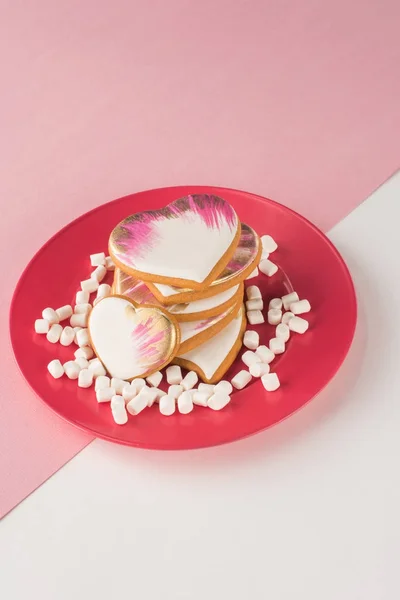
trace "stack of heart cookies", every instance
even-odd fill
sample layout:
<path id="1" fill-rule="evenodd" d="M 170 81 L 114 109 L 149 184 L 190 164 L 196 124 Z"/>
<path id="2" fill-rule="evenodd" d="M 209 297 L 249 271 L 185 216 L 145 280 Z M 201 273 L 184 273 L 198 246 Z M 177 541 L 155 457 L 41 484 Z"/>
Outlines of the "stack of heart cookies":
<path id="1" fill-rule="evenodd" d="M 261 253 L 261 241 L 252 228 L 241 222 L 233 208 L 224 200 L 216 196 L 194 194 L 174 201 L 164 208 L 134 214 L 121 221 L 112 231 L 109 242 L 109 252 L 116 266 L 113 287 L 113 295 L 104 303 L 102 312 L 108 310 L 107 314 L 98 316 L 99 320 L 110 319 L 109 310 L 113 311 L 114 329 L 111 325 L 107 351 L 108 370 L 115 376 L 128 379 L 156 371 L 171 362 L 195 371 L 204 382 L 213 383 L 221 379 L 234 360 L 241 347 L 246 321 L 243 304 L 244 281 L 259 264 Z M 124 342 L 116 334 L 117 322 L 121 318 L 136 325 Z M 125 345 L 124 357 L 121 361 L 121 342 Z M 118 352 L 113 352 L 113 345 L 118 345 Z M 113 365 L 113 356 L 118 357 Z"/>

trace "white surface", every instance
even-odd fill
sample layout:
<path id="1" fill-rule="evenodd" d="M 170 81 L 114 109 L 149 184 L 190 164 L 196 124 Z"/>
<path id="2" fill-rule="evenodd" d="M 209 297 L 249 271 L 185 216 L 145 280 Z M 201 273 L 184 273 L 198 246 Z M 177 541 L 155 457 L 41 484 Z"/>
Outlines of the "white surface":
<path id="1" fill-rule="evenodd" d="M 96 440 L 5 518 L 0 525 L 1 596 L 8 600 L 30 598 L 33 593 L 42 600 L 114 599 L 128 596 L 148 600 L 226 600 L 394 600 L 400 597 L 398 562 L 400 547 L 400 496 L 399 473 L 400 439 L 400 332 L 390 312 L 400 294 L 399 222 L 400 218 L 400 178 L 398 174 L 334 229 L 330 236 L 348 261 L 357 287 L 360 305 L 359 325 L 352 351 L 340 374 L 317 399 L 281 425 L 244 441 L 215 449 L 181 453 L 163 453 L 133 450 Z"/>

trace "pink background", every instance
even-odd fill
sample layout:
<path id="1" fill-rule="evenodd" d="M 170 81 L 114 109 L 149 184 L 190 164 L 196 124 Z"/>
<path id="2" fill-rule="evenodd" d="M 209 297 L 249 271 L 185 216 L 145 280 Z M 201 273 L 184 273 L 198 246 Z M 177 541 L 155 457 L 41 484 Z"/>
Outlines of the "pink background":
<path id="1" fill-rule="evenodd" d="M 191 183 L 229 186 L 269 196 L 305 214 L 326 231 L 360 202 L 399 166 L 400 142 L 398 18 L 400 11 L 398 0 L 337 2 L 268 0 L 112 0 L 2 0 L 0 7 L 0 64 L 1 68 L 0 155 L 0 243 L 3 263 L 0 314 L 3 337 L 0 366 L 0 516 L 4 514 L 88 443 L 90 438 L 62 422 L 36 400 L 17 370 L 7 338 L 9 300 L 22 269 L 36 250 L 62 226 L 86 210 L 113 198 L 146 188 Z"/>

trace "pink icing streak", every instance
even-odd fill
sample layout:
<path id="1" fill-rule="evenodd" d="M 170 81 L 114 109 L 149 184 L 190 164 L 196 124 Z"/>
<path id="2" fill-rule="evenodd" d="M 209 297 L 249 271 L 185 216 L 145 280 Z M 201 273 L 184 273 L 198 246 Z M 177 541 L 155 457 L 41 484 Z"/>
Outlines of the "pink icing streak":
<path id="1" fill-rule="evenodd" d="M 150 316 L 144 322 L 136 325 L 131 334 L 132 342 L 138 355 L 144 358 L 144 363 L 157 365 L 162 363 L 164 359 L 162 341 L 166 339 L 166 335 L 164 330 L 157 328 L 157 322 L 159 318 Z"/>

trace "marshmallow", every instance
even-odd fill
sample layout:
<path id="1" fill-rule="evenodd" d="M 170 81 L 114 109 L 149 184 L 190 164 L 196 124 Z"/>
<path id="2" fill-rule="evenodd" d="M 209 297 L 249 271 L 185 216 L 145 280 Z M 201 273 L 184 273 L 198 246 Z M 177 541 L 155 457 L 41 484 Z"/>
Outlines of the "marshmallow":
<path id="1" fill-rule="evenodd" d="M 159 400 L 159 412 L 165 416 L 169 416 L 175 413 L 175 399 L 171 396 L 167 394 L 167 395 L 162 396 Z"/>
<path id="2" fill-rule="evenodd" d="M 124 399 L 119 395 L 114 395 L 111 399 L 111 412 L 115 423 L 119 425 L 123 425 L 127 423 L 128 417 L 125 405 Z"/>
<path id="3" fill-rule="evenodd" d="M 192 389 L 197 384 L 198 380 L 198 374 L 193 371 L 189 371 L 186 375 L 181 382 L 180 386 L 181 385 L 185 391 Z"/>
<path id="4" fill-rule="evenodd" d="M 175 400 L 179 397 L 184 390 L 182 386 L 177 384 L 173 384 L 169 386 L 168 391 L 168 395 L 172 396 Z"/>
<path id="5" fill-rule="evenodd" d="M 112 397 L 117 394 L 114 388 L 110 387 L 103 387 L 105 388 L 101 388 L 96 391 L 96 398 L 98 402 L 99 403 L 110 402 Z M 97 379 L 96 382 L 97 384 Z"/>
<path id="6" fill-rule="evenodd" d="M 81 282 L 81 287 L 82 291 L 88 292 L 89 294 L 94 292 L 98 290 L 99 285 L 99 281 L 95 278 L 89 278 L 89 279 L 82 281 Z"/>
<path id="7" fill-rule="evenodd" d="M 92 305 L 89 303 L 85 303 L 83 304 L 79 304 L 75 305 L 74 310 L 74 314 L 82 314 L 89 315 L 92 309 Z"/>
<path id="8" fill-rule="evenodd" d="M 82 347 L 77 349 L 74 354 L 75 358 L 79 358 L 82 357 L 88 360 L 90 360 L 94 355 L 93 349 L 88 346 L 85 347 Z"/>
<path id="9" fill-rule="evenodd" d="M 111 295 L 111 287 L 109 284 L 103 283 L 99 286 L 97 293 L 96 299 L 100 299 L 108 296 Z"/>
<path id="10" fill-rule="evenodd" d="M 262 298 L 255 298 L 257 299 L 247 300 L 246 303 L 245 302 L 247 311 L 254 310 L 262 310 L 263 308 L 263 302 Z"/>
<path id="11" fill-rule="evenodd" d="M 217 391 L 209 398 L 208 403 L 208 407 L 212 409 L 213 410 L 220 410 L 226 406 L 230 401 L 231 400 L 230 395 L 221 391 L 217 392 Z"/>
<path id="12" fill-rule="evenodd" d="M 270 300 L 269 305 L 269 309 L 282 309 L 282 307 L 283 303 L 281 298 L 274 298 Z"/>
<path id="13" fill-rule="evenodd" d="M 235 375 L 231 381 L 233 387 L 234 387 L 239 390 L 243 389 L 251 380 L 252 378 L 251 374 L 247 371 L 246 370 L 242 370 L 242 371 Z"/>
<path id="14" fill-rule="evenodd" d="M 105 259 L 105 265 L 108 271 L 109 270 L 113 270 L 115 269 L 115 265 L 111 257 L 109 256 L 108 255 Z"/>
<path id="15" fill-rule="evenodd" d="M 150 387 L 152 388 L 148 388 L 148 392 L 146 392 L 148 398 L 147 402 L 147 406 L 149 407 L 153 406 L 154 402 L 159 399 L 159 392 L 162 391 L 155 387 Z"/>
<path id="16" fill-rule="evenodd" d="M 59 323 L 59 318 L 55 310 L 51 308 L 45 308 L 42 312 L 42 317 L 49 322 L 50 325 L 57 324 Z"/>
<path id="17" fill-rule="evenodd" d="M 261 358 L 254 352 L 249 350 L 244 352 L 242 356 L 242 360 L 246 366 L 250 367 L 249 366 L 257 362 L 261 362 Z"/>
<path id="18" fill-rule="evenodd" d="M 265 235 L 261 236 L 261 241 L 263 249 L 269 253 L 273 253 L 278 247 L 278 246 L 274 239 L 269 235 Z"/>
<path id="19" fill-rule="evenodd" d="M 261 379 L 263 385 L 266 390 L 272 392 L 272 391 L 276 391 L 280 386 L 280 382 L 278 377 L 276 373 L 270 373 L 263 375 Z"/>
<path id="20" fill-rule="evenodd" d="M 301 334 L 305 333 L 308 329 L 309 325 L 308 321 L 300 317 L 294 316 L 294 317 L 290 319 L 288 325 L 290 330 L 297 333 Z"/>
<path id="21" fill-rule="evenodd" d="M 90 296 L 89 292 L 81 290 L 77 292 L 76 297 L 76 304 L 85 304 L 89 302 Z"/>
<path id="22" fill-rule="evenodd" d="M 105 376 L 106 376 L 106 370 L 101 362 L 98 358 L 96 358 L 89 362 L 89 369 L 93 374 L 94 377 Z"/>
<path id="23" fill-rule="evenodd" d="M 61 307 L 57 309 L 56 308 L 56 313 L 59 319 L 59 321 L 62 321 L 68 319 L 72 316 L 73 312 L 71 305 L 65 305 Z"/>
<path id="24" fill-rule="evenodd" d="M 66 326 L 63 330 L 60 337 L 60 344 L 64 346 L 68 346 L 72 344 L 74 340 L 75 336 L 75 333 L 71 326 Z"/>
<path id="25" fill-rule="evenodd" d="M 289 320 L 294 317 L 294 314 L 292 312 L 288 311 L 289 312 L 284 313 L 282 319 L 282 323 L 284 324 L 288 324 Z"/>
<path id="26" fill-rule="evenodd" d="M 212 395 L 213 394 L 209 395 L 209 393 L 205 391 L 201 391 L 197 390 L 192 394 L 192 398 L 193 404 L 200 406 L 207 407 L 208 400 Z"/>
<path id="27" fill-rule="evenodd" d="M 99 376 L 96 378 L 95 385 L 95 391 L 101 390 L 102 389 L 106 389 L 110 387 L 110 378 L 107 376 Z"/>
<path id="28" fill-rule="evenodd" d="M 254 286 L 250 286 L 246 289 L 247 299 L 250 300 L 260 298 L 262 298 L 261 292 L 258 286 L 252 285 Z"/>
<path id="29" fill-rule="evenodd" d="M 35 328 L 35 332 L 39 334 L 47 334 L 49 330 L 50 326 L 49 322 L 45 319 L 36 319 L 35 322 L 34 326 Z"/>
<path id="30" fill-rule="evenodd" d="M 160 371 L 156 371 L 146 378 L 146 382 L 151 386 L 154 387 L 158 387 L 162 380 L 163 376 L 161 372 Z"/>
<path id="31" fill-rule="evenodd" d="M 311 311 L 311 306 L 308 300 L 301 300 L 296 302 L 292 302 L 290 305 L 290 311 L 295 315 L 303 314 Z"/>
<path id="32" fill-rule="evenodd" d="M 100 265 L 91 273 L 91 278 L 96 280 L 99 283 L 103 280 L 107 272 L 106 266 Z"/>
<path id="33" fill-rule="evenodd" d="M 118 395 L 122 395 L 124 388 L 128 387 L 132 384 L 119 378 L 112 377 L 110 384 L 115 390 Z M 105 372 L 101 374 L 105 376 Z"/>
<path id="34" fill-rule="evenodd" d="M 46 336 L 47 340 L 51 343 L 57 343 L 60 339 L 61 334 L 63 330 L 62 326 L 60 324 L 56 323 L 52 325 L 51 326 Z"/>
<path id="35" fill-rule="evenodd" d="M 266 374 L 270 372 L 270 368 L 269 364 L 263 363 L 255 363 L 250 365 L 249 370 L 249 371 L 252 376 L 257 378 L 261 377 Z"/>
<path id="36" fill-rule="evenodd" d="M 186 414 L 190 413 L 193 409 L 193 404 L 192 395 L 191 391 L 187 390 L 185 390 L 178 398 L 177 402 L 178 406 L 178 409 L 181 414 Z"/>
<path id="37" fill-rule="evenodd" d="M 207 398 L 209 398 L 214 392 L 215 386 L 212 384 L 200 383 L 198 386 L 198 391 L 204 393 L 208 394 Z"/>
<path id="38" fill-rule="evenodd" d="M 297 293 L 296 292 L 292 292 L 282 297 L 283 306 L 285 310 L 289 310 L 290 304 L 299 301 L 299 297 Z"/>
<path id="39" fill-rule="evenodd" d="M 250 349 L 251 350 L 255 350 L 259 345 L 259 335 L 256 331 L 248 330 L 247 330 L 244 335 L 243 342 L 244 346 Z"/>
<path id="40" fill-rule="evenodd" d="M 230 382 L 226 380 L 221 380 L 215 387 L 214 393 L 226 393 L 224 394 L 229 395 L 233 392 L 233 388 Z"/>
<path id="41" fill-rule="evenodd" d="M 125 401 L 125 403 L 127 403 L 134 398 L 137 394 L 136 389 L 131 386 L 133 385 L 128 385 L 130 386 L 125 386 L 122 391 L 122 395 Z"/>
<path id="42" fill-rule="evenodd" d="M 180 384 L 182 380 L 182 374 L 180 366 L 174 365 L 170 366 L 166 369 L 166 375 L 168 384 Z"/>
<path id="43" fill-rule="evenodd" d="M 256 355 L 260 357 L 261 362 L 268 364 L 272 362 L 275 357 L 275 355 L 267 346 L 263 345 L 257 348 L 255 352 L 256 352 Z"/>
<path id="44" fill-rule="evenodd" d="M 79 358 L 75 358 L 75 362 L 79 365 L 81 369 L 85 369 L 89 368 L 89 364 L 88 360 L 83 357 L 77 357 Z"/>
<path id="45" fill-rule="evenodd" d="M 268 316 L 267 314 L 268 319 L 268 323 L 272 325 L 276 325 L 280 323 L 282 318 L 282 311 L 278 309 L 272 309 L 268 311 Z"/>
<path id="46" fill-rule="evenodd" d="M 144 410 L 148 405 L 149 400 L 152 396 L 151 390 L 147 386 L 142 388 L 138 394 L 131 400 L 130 400 L 126 406 L 127 411 L 132 415 L 135 416 Z"/>
<path id="47" fill-rule="evenodd" d="M 74 339 L 74 343 L 77 344 L 77 335 L 78 331 L 79 331 L 84 328 L 75 326 L 74 328 L 73 326 L 74 334 L 75 334 Z"/>
<path id="48" fill-rule="evenodd" d="M 140 378 L 135 378 L 131 383 L 131 385 L 136 392 L 137 393 L 144 387 L 146 386 L 146 383 L 144 379 Z"/>
<path id="49" fill-rule="evenodd" d="M 248 280 L 258 276 L 259 274 L 259 272 L 258 267 L 254 267 L 256 268 L 246 277 L 246 280 Z"/>
<path id="50" fill-rule="evenodd" d="M 78 379 L 79 374 L 81 370 L 80 366 L 74 361 L 68 361 L 63 365 L 65 373 L 69 379 L 73 380 Z"/>
<path id="51" fill-rule="evenodd" d="M 86 328 L 88 323 L 88 314 L 82 313 L 80 314 L 73 314 L 70 319 L 70 324 L 72 328 L 77 327 Z"/>
<path id="52" fill-rule="evenodd" d="M 269 347 L 272 352 L 276 355 L 284 353 L 285 349 L 285 343 L 283 339 L 281 338 L 272 338 L 269 342 Z"/>
<path id="53" fill-rule="evenodd" d="M 259 269 L 261 272 L 269 277 L 273 276 L 278 270 L 278 266 L 272 262 L 268 259 L 264 259 L 260 262 L 259 267 Z"/>
<path id="54" fill-rule="evenodd" d="M 58 359 L 54 359 L 56 360 L 52 360 L 47 366 L 47 369 L 54 379 L 57 379 L 63 376 L 64 372 L 64 368 L 60 361 Z"/>
<path id="55" fill-rule="evenodd" d="M 105 265 L 105 254 L 106 253 L 102 252 L 101 253 L 97 253 L 90 255 L 90 262 L 91 266 L 96 267 L 100 265 Z"/>
<path id="56" fill-rule="evenodd" d="M 276 330 L 276 338 L 282 338 L 285 343 L 289 340 L 290 336 L 290 330 L 287 324 L 281 323 L 277 325 Z"/>
<path id="57" fill-rule="evenodd" d="M 268 251 L 263 248 L 262 251 L 261 256 L 261 260 L 266 259 L 268 259 L 270 254 Z"/>
<path id="58" fill-rule="evenodd" d="M 89 333 L 87 328 L 81 328 L 76 334 L 76 343 L 81 347 L 90 345 L 89 338 Z"/>
<path id="59" fill-rule="evenodd" d="M 93 382 L 93 372 L 86 368 L 87 369 L 83 369 L 79 372 L 78 381 L 78 386 L 83 388 L 87 388 L 91 386 Z"/>
<path id="60" fill-rule="evenodd" d="M 247 312 L 247 316 L 248 322 L 252 325 L 256 325 L 264 323 L 264 317 L 261 311 L 259 310 L 253 310 Z"/>
<path id="61" fill-rule="evenodd" d="M 167 394 L 166 393 L 164 390 L 163 390 L 159 388 L 155 387 L 156 388 L 152 388 L 156 394 L 155 402 L 159 402 L 160 398 Z"/>

